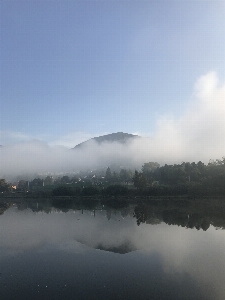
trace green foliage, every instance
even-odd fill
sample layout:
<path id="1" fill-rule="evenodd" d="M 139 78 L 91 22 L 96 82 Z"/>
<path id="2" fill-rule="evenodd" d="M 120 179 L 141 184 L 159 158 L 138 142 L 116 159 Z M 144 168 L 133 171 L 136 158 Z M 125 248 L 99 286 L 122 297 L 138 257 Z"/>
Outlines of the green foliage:
<path id="1" fill-rule="evenodd" d="M 111 169 L 108 167 L 106 171 L 105 178 L 107 181 L 111 181 L 112 177 Z"/>
<path id="2" fill-rule="evenodd" d="M 120 185 L 116 184 L 118 185 L 112 185 L 107 187 L 105 191 L 105 194 L 112 196 L 122 195 L 121 196 L 127 195 L 128 191 L 127 187 L 125 186 Z"/>
<path id="3" fill-rule="evenodd" d="M 43 186 L 43 180 L 39 178 L 36 178 L 30 182 L 30 187 L 31 189 L 34 188 L 38 187 Z"/>
<path id="4" fill-rule="evenodd" d="M 154 163 L 145 163 L 142 168 L 142 174 L 136 171 L 133 179 L 134 185 L 138 190 L 147 195 L 185 195 L 189 194 L 190 195 L 225 195 L 225 157 L 221 160 L 211 161 L 206 165 L 200 161 L 196 165 L 195 161 L 191 163 L 187 162 L 183 162 L 180 164 L 169 165 L 165 164 L 164 166 L 160 167 L 155 164 L 155 170 L 154 167 Z M 159 181 L 159 186 L 153 186 L 154 181 Z"/>
<path id="5" fill-rule="evenodd" d="M 17 189 L 23 190 L 27 190 L 28 188 L 28 181 L 22 180 L 20 180 L 18 184 L 18 188 Z"/>
<path id="6" fill-rule="evenodd" d="M 99 194 L 99 190 L 95 187 L 91 186 L 89 187 L 87 187 L 83 188 L 81 194 L 84 196 L 93 196 Z"/>
<path id="7" fill-rule="evenodd" d="M 132 173 L 130 170 L 122 169 L 120 171 L 119 178 L 121 182 L 123 182 L 127 183 L 131 181 L 132 179 L 133 174 Z"/>
<path id="8" fill-rule="evenodd" d="M 0 191 L 1 193 L 5 192 L 10 191 L 10 185 L 6 183 L 5 179 L 0 179 Z"/>
<path id="9" fill-rule="evenodd" d="M 60 181 L 61 184 L 66 184 L 71 182 L 70 178 L 67 176 L 63 176 Z"/>
<path id="10" fill-rule="evenodd" d="M 73 189 L 72 191 L 71 187 L 63 186 L 59 186 L 55 188 L 54 188 L 52 192 L 53 196 L 72 196 L 73 194 Z"/>
<path id="11" fill-rule="evenodd" d="M 146 188 L 147 186 L 147 180 L 144 174 L 135 170 L 135 173 L 133 179 L 134 186 L 139 190 L 142 190 Z"/>
<path id="12" fill-rule="evenodd" d="M 49 176 L 46 176 L 45 180 L 44 178 L 44 185 L 46 186 L 54 184 L 53 183 L 53 177 Z"/>
<path id="13" fill-rule="evenodd" d="M 150 162 L 148 163 L 144 163 L 144 165 L 142 167 L 142 171 L 146 178 L 150 180 L 153 180 L 153 176 L 155 171 L 160 167 L 159 163 L 155 162 Z"/>
<path id="14" fill-rule="evenodd" d="M 119 178 L 115 171 L 114 171 L 112 175 L 112 181 L 113 183 L 117 183 L 119 180 Z"/>

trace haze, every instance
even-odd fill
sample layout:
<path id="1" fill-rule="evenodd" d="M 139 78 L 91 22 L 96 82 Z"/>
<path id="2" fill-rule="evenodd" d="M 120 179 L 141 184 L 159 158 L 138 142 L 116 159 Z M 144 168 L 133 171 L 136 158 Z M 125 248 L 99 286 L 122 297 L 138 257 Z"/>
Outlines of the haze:
<path id="1" fill-rule="evenodd" d="M 197 162 L 200 160 L 206 163 L 211 159 L 219 159 L 224 156 L 225 142 L 225 82 L 219 82 L 216 72 L 210 72 L 197 80 L 191 99 L 190 98 L 188 108 L 179 118 L 175 118 L 165 115 L 160 117 L 157 122 L 157 127 L 155 133 L 148 137 L 137 138 L 127 144 L 113 143 L 104 143 L 99 145 L 92 141 L 84 149 L 72 150 L 68 147 L 62 145 L 58 146 L 39 140 L 30 140 L 18 143 L 10 144 L 0 148 L 1 158 L 1 175 L 17 175 L 27 173 L 34 173 L 77 172 L 81 170 L 105 167 L 113 163 L 122 166 L 141 168 L 143 163 L 151 161 L 156 161 L 161 164 L 170 163 L 180 163 L 183 161 Z"/>
<path id="2" fill-rule="evenodd" d="M 224 39 L 225 17 L 225 6 L 223 1 L 106 1 L 0 1 L 1 36 L 0 127 L 0 177 L 12 174 L 35 173 L 76 172 L 83 169 L 91 169 L 116 163 L 121 166 L 140 168 L 143 163 L 155 160 L 161 164 L 180 163 L 184 161 L 201 161 L 208 163 L 209 159 L 220 159 L 224 156 L 225 142 L 225 46 Z M 91 145 L 83 151 L 71 151 L 74 146 L 93 137 L 116 132 L 132 133 L 144 137 L 126 145 L 114 144 Z"/>

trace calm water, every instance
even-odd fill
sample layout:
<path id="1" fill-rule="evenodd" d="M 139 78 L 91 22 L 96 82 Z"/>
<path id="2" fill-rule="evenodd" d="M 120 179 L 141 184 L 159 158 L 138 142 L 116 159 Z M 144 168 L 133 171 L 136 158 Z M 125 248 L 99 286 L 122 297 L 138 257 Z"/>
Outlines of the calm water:
<path id="1" fill-rule="evenodd" d="M 118 209 L 100 205 L 87 209 L 80 210 L 75 204 L 65 208 L 44 203 L 20 204 L 13 204 L 1 203 L 0 228 L 0 299 L 135 299 L 225 299 L 225 233 L 224 229 L 225 220 L 224 207 L 218 202 L 216 208 L 210 203 L 197 205 L 193 202 L 180 205 L 173 202 L 148 205 L 130 205 Z"/>

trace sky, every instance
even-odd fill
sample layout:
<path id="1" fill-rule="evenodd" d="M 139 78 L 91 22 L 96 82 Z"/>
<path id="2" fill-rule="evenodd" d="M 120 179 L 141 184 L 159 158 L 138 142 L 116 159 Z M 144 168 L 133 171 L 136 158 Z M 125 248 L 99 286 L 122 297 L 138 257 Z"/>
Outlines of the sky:
<path id="1" fill-rule="evenodd" d="M 29 148 L 31 141 L 40 141 L 49 146 L 63 146 L 69 148 L 92 137 L 115 132 L 123 132 L 136 134 L 156 140 L 160 138 L 161 144 L 153 144 L 153 148 L 171 148 L 182 140 L 185 147 L 193 141 L 190 151 L 202 152 L 204 145 L 214 146 L 207 158 L 220 158 L 214 156 L 223 154 L 221 141 L 225 136 L 225 59 L 224 29 L 225 25 L 225 1 L 190 1 L 186 0 L 146 1 L 110 1 L 106 0 L 98 1 L 41 1 L 2 0 L 0 4 L 0 132 L 0 144 L 6 146 L 27 143 Z"/>

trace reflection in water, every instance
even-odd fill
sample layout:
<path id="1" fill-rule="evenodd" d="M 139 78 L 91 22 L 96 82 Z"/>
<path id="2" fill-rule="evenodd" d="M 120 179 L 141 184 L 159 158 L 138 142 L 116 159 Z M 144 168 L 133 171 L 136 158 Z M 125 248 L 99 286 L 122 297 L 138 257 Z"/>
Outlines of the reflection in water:
<path id="1" fill-rule="evenodd" d="M 80 203 L 74 202 L 70 200 L 63 201 L 59 200 L 54 201 L 32 202 L 20 202 L 16 204 L 4 202 L 0 202 L 0 215 L 12 206 L 16 205 L 19 210 L 31 209 L 34 212 L 39 212 L 50 213 L 56 211 L 65 213 L 71 211 L 84 210 L 88 210 L 92 211 L 94 216 L 96 211 L 105 211 L 108 220 L 110 220 L 112 214 L 116 214 L 120 213 L 123 218 L 127 216 L 128 214 L 135 217 L 139 226 L 141 223 L 152 224 L 159 224 L 163 222 L 169 225 L 176 225 L 188 228 L 196 228 L 197 230 L 201 229 L 205 231 L 212 225 L 212 226 L 223 229 L 225 228 L 225 201 L 222 199 L 192 200 L 180 199 L 174 199 L 170 200 L 166 199 L 159 199 L 146 202 L 141 201 L 137 204 L 129 205 L 123 202 L 113 203 L 109 206 L 102 204 L 97 201 L 84 201 Z"/>
<path id="2" fill-rule="evenodd" d="M 136 250 L 134 245 L 133 245 L 128 241 L 124 241 L 123 244 L 120 245 L 116 247 L 105 247 L 104 244 L 100 244 L 96 246 L 96 249 L 105 250 L 103 251 L 108 251 L 121 254 L 125 254 L 133 251 Z"/>
<path id="3" fill-rule="evenodd" d="M 0 215 L 4 214 L 5 211 L 10 208 L 13 204 L 5 202 L 0 202 Z"/>
<path id="4" fill-rule="evenodd" d="M 199 201 L 181 200 L 163 200 L 151 201 L 151 204 L 141 204 L 136 206 L 134 216 L 136 217 L 138 226 L 142 223 L 156 224 L 162 222 L 164 222 L 169 225 L 176 225 L 188 228 L 196 228 L 197 230 L 202 229 L 206 231 L 212 224 L 214 227 L 225 228 L 225 203 L 221 199 L 213 200 L 209 201 L 197 200 Z"/>
<path id="5" fill-rule="evenodd" d="M 1 203 L 0 228 L 0 254 L 1 260 L 0 299 L 178 299 L 225 299 L 224 283 L 225 265 L 225 238 L 224 231 L 217 228 L 224 228 L 224 207 L 220 200 L 216 200 L 205 202 L 183 201 L 177 202 L 160 200 L 145 204 L 132 204 L 118 209 L 97 203 L 87 210 L 81 204 L 71 203 L 65 207 L 53 207 L 51 202 L 25 203 L 11 204 Z"/>

